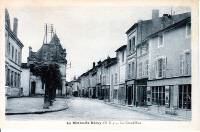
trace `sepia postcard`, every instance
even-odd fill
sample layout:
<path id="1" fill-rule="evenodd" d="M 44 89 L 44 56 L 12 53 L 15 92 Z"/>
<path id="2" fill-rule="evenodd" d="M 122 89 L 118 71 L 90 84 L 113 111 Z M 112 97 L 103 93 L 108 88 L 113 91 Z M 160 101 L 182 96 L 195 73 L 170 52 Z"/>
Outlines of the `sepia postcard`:
<path id="1" fill-rule="evenodd" d="M 1 41 L 1 87 L 0 128 L 36 128 L 34 127 L 62 128 L 66 130 L 88 128 L 96 130 L 104 129 L 123 130 L 158 130 L 181 131 L 200 131 L 198 123 L 200 118 L 200 103 L 197 97 L 200 97 L 199 82 L 199 53 L 198 30 L 199 26 L 198 5 L 198 1 L 194 0 L 188 1 L 184 0 L 144 1 L 129 0 L 121 1 L 96 1 L 84 0 L 76 1 L 60 0 L 56 1 L 50 0 L 45 1 L 37 0 L 21 0 L 17 1 L 5 0 L 1 2 L 1 31 L 0 35 Z"/>

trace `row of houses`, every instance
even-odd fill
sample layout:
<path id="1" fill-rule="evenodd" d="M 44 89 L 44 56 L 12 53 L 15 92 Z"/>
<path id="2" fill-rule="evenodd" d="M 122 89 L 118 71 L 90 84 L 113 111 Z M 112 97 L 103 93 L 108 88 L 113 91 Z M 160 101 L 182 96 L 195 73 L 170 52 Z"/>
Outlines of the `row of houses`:
<path id="1" fill-rule="evenodd" d="M 137 107 L 140 106 L 156 108 L 170 108 L 178 110 L 184 110 L 191 111 L 191 12 L 176 15 L 168 14 L 164 14 L 159 18 L 159 10 L 152 10 L 152 19 L 148 20 L 140 20 L 132 25 L 126 32 L 127 38 L 127 44 L 120 47 L 116 50 L 116 57 L 112 58 L 109 57 L 102 61 L 96 62 L 98 63 L 93 62 L 93 66 L 91 69 L 84 73 L 77 79 L 70 82 L 67 89 L 72 89 L 73 84 L 76 87 L 74 91 L 78 92 L 78 95 L 82 97 L 96 98 L 119 104 Z"/>

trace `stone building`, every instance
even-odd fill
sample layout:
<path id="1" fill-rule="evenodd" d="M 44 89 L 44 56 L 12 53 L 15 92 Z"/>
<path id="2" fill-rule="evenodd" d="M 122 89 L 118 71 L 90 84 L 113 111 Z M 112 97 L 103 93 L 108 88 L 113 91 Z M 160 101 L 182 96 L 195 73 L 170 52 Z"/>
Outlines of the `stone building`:
<path id="1" fill-rule="evenodd" d="M 160 106 L 160 109 L 166 109 L 162 112 L 171 112 L 165 108 L 171 108 L 176 110 L 177 114 L 184 114 L 183 109 L 191 112 L 191 92 L 192 88 L 191 83 L 191 18 L 190 13 L 187 13 L 184 19 L 173 24 L 149 36 L 146 41 L 149 43 L 149 53 L 150 51 L 149 60 L 149 77 L 147 83 L 147 89 L 148 105 L 155 107 L 156 105 Z"/>
<path id="2" fill-rule="evenodd" d="M 174 15 L 165 14 L 164 13 L 162 17 L 159 17 L 159 11 L 157 10 L 153 10 L 152 13 L 152 19 L 148 20 L 141 20 L 136 23 L 126 32 L 127 36 L 127 68 L 126 73 L 127 97 L 127 104 L 130 105 L 138 106 L 143 106 L 147 105 L 147 83 L 149 75 L 148 76 L 149 70 L 148 71 L 149 66 L 149 55 L 151 55 L 151 51 L 149 51 L 149 44 L 146 40 L 148 36 L 165 28 L 169 26 L 186 18 L 189 15 L 186 13 Z"/>
<path id="3" fill-rule="evenodd" d="M 108 72 L 109 82 L 109 87 L 110 87 L 109 91 L 109 95 L 110 99 L 109 101 L 116 103 L 118 103 L 118 88 L 119 90 L 118 83 L 118 79 L 119 81 L 118 74 L 119 74 L 118 71 L 117 62 L 117 58 L 115 57 L 116 58 L 111 58 L 113 59 L 109 62 L 107 68 L 108 66 L 108 70 L 109 74 Z"/>
<path id="4" fill-rule="evenodd" d="M 89 93 L 90 97 L 95 98 L 97 98 L 98 92 L 98 90 L 96 86 L 97 84 L 97 65 L 96 67 L 95 62 L 93 62 L 93 66 L 91 70 L 90 71 L 90 86 L 91 86 L 89 90 Z"/>
<path id="5" fill-rule="evenodd" d="M 13 30 L 11 29 L 10 20 L 9 14 L 7 8 L 5 11 L 5 79 L 6 93 L 7 97 L 17 97 L 22 95 L 22 89 L 20 88 L 21 82 L 20 83 L 21 73 L 21 65 L 22 51 L 23 45 L 21 41 L 19 39 L 17 35 L 18 25 L 18 19 L 14 17 Z"/>
<path id="6" fill-rule="evenodd" d="M 77 79 L 75 79 L 71 81 L 66 83 L 67 85 L 66 94 L 67 96 L 71 96 L 78 97 L 79 95 L 79 80 Z"/>
<path id="7" fill-rule="evenodd" d="M 59 68 L 61 73 L 62 83 L 62 87 L 58 88 L 56 92 L 58 96 L 59 95 L 65 95 L 66 93 L 66 85 L 65 87 L 66 81 L 66 67 L 67 61 L 65 57 L 66 57 L 66 49 L 63 48 L 58 37 L 56 33 L 52 33 L 52 37 L 50 41 L 51 42 L 43 42 L 43 44 L 42 46 L 37 52 L 33 52 L 31 47 L 29 47 L 29 55 L 27 59 L 27 64 L 24 64 L 23 71 L 23 72 L 27 71 L 25 67 L 28 67 L 35 62 L 53 62 L 59 65 Z M 27 74 L 27 78 L 29 78 L 29 86 L 27 85 L 22 84 L 23 89 L 25 90 L 29 89 L 29 95 L 35 95 L 44 94 L 45 90 L 45 86 L 42 82 L 40 77 L 33 75 L 30 71 L 30 74 Z M 25 74 L 24 72 L 23 74 Z M 26 94 L 27 96 L 27 93 Z"/>
<path id="8" fill-rule="evenodd" d="M 115 86 L 114 81 L 114 74 L 116 77 L 116 74 L 115 73 L 117 60 L 116 57 L 112 58 L 109 57 L 103 61 L 102 62 L 102 70 L 101 74 L 102 72 L 101 77 L 102 77 L 101 82 L 101 92 L 102 96 L 101 94 L 103 100 L 108 101 L 109 101 L 113 100 L 113 96 L 114 84 Z"/>
<path id="9" fill-rule="evenodd" d="M 126 90 L 125 79 L 126 63 L 126 51 L 127 45 L 124 45 L 120 47 L 116 50 L 117 62 L 117 68 L 118 82 L 117 97 L 117 103 L 124 104 L 125 104 L 126 96 Z"/>

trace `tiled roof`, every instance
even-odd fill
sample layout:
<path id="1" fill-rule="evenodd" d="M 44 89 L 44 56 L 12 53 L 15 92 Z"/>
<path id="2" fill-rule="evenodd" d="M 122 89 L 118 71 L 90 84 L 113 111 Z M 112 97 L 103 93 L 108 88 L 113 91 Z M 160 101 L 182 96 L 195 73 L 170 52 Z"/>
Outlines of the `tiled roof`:
<path id="1" fill-rule="evenodd" d="M 67 61 L 65 57 L 66 57 L 66 50 L 62 48 L 61 43 L 60 45 L 60 41 L 56 34 L 55 33 L 50 42 L 51 43 L 46 44 L 44 43 L 40 49 L 36 52 L 31 52 L 31 56 L 30 54 L 29 59 L 30 60 L 47 61 L 51 61 L 61 63 L 67 63 Z"/>

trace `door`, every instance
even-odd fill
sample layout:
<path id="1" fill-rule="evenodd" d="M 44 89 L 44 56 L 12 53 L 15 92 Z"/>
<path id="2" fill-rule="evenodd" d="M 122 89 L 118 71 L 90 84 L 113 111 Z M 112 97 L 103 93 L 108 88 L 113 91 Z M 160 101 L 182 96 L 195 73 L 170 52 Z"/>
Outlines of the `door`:
<path id="1" fill-rule="evenodd" d="M 132 104 L 132 100 L 133 96 L 132 97 L 133 90 L 132 86 L 129 86 L 128 89 L 128 105 L 131 105 Z"/>
<path id="2" fill-rule="evenodd" d="M 32 82 L 31 83 L 31 95 L 35 95 L 36 82 L 34 81 Z"/>
<path id="3" fill-rule="evenodd" d="M 147 96 L 146 92 L 147 94 L 146 90 L 147 92 L 147 87 L 145 86 L 141 86 L 140 89 L 141 96 L 140 97 L 140 105 L 142 106 L 146 106 Z"/>

